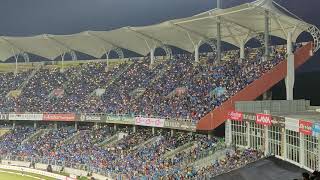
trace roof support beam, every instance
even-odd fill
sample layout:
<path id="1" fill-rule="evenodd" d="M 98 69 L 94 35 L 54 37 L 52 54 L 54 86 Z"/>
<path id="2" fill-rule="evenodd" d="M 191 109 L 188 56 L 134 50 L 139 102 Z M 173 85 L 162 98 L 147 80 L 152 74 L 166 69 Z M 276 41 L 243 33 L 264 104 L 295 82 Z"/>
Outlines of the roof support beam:
<path id="1" fill-rule="evenodd" d="M 55 43 L 60 45 L 61 46 L 65 47 L 69 51 L 71 56 L 72 56 L 72 60 L 77 60 L 76 56 L 74 55 L 72 55 L 72 50 L 73 52 L 76 50 L 74 50 L 70 47 L 54 38 L 55 37 L 45 34 L 44 33 L 43 37 L 49 40 L 50 40 Z M 64 53 L 66 53 L 62 50 L 60 50 L 62 55 Z"/>
<path id="2" fill-rule="evenodd" d="M 132 27 L 127 27 L 128 29 L 129 30 L 133 32 L 134 32 L 143 39 L 147 42 L 147 39 L 151 39 L 153 41 L 154 45 L 154 47 L 152 48 L 156 48 L 156 47 L 155 45 L 158 44 L 158 46 L 161 46 L 165 44 L 166 43 L 162 43 L 164 42 L 160 40 L 150 36 L 151 35 L 148 35 L 137 30 Z"/>

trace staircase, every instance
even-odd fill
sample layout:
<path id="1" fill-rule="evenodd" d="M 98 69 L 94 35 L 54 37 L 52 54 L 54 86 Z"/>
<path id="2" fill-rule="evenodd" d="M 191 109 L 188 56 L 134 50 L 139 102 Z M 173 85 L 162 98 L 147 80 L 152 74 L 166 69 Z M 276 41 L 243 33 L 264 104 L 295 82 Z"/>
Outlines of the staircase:
<path id="1" fill-rule="evenodd" d="M 132 148 L 132 150 L 136 150 L 152 142 L 155 142 L 159 137 L 160 136 L 155 136 L 157 137 L 154 137 L 150 139 L 149 139 L 146 141 L 140 144 L 139 144 Z"/>
<path id="2" fill-rule="evenodd" d="M 195 143 L 195 141 L 191 141 L 193 142 L 189 142 L 177 148 L 170 151 L 169 151 L 163 155 L 163 158 L 170 158 L 179 153 L 183 151 L 187 151 L 192 149 L 194 147 Z"/>
<path id="3" fill-rule="evenodd" d="M 217 108 L 213 110 L 201 119 L 197 125 L 197 130 L 203 130 L 207 131 L 212 130 L 216 128 L 223 123 L 227 119 L 228 111 L 234 110 L 235 106 L 235 102 L 240 101 L 249 101 L 254 100 L 275 85 L 280 81 L 286 77 L 287 71 L 287 65 L 286 61 L 282 61 L 272 69 L 250 84 L 235 95 L 227 100 L 227 101 L 223 103 Z M 296 69 L 306 62 L 312 55 L 312 43 L 309 43 L 304 46 L 298 49 L 294 54 L 295 58 L 295 67 Z"/>
<path id="4" fill-rule="evenodd" d="M 25 144 L 34 140 L 39 137 L 44 135 L 45 134 L 49 132 L 49 130 L 47 129 L 41 129 L 37 131 L 31 135 L 27 138 L 22 141 L 21 144 Z"/>
<path id="5" fill-rule="evenodd" d="M 27 85 L 30 80 L 39 70 L 43 65 L 44 64 L 38 64 L 37 66 L 31 73 L 27 78 L 19 87 L 20 91 L 21 90 Z"/>

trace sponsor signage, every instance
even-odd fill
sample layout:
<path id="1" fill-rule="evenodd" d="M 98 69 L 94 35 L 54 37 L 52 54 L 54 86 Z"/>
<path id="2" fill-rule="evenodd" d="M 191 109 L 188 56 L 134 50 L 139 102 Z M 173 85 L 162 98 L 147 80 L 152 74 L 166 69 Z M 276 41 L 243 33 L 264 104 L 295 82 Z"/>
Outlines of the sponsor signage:
<path id="1" fill-rule="evenodd" d="M 313 123 L 312 128 L 312 135 L 318 137 L 320 134 L 320 123 Z"/>
<path id="2" fill-rule="evenodd" d="M 281 117 L 268 115 L 266 114 L 262 114 L 263 115 L 270 116 L 271 118 L 271 125 L 273 126 L 277 126 L 284 127 L 285 125 L 285 118 Z M 257 122 L 257 118 L 258 116 L 261 117 L 261 113 L 260 115 L 256 116 L 258 115 L 254 113 L 242 113 L 243 115 L 243 121 L 253 121 Z M 261 118 L 260 120 L 262 120 Z M 258 122 L 257 124 L 259 124 Z"/>
<path id="3" fill-rule="evenodd" d="M 242 121 L 243 119 L 243 113 L 242 112 L 234 111 L 230 111 L 228 114 L 228 119 L 230 119 L 236 121 Z"/>
<path id="4" fill-rule="evenodd" d="M 10 116 L 8 114 L 4 114 L 0 113 L 0 120 L 8 120 L 8 116 Z"/>
<path id="5" fill-rule="evenodd" d="M 99 115 L 95 115 L 81 114 L 80 119 L 80 121 L 83 121 L 96 122 L 102 121 L 102 117 Z"/>
<path id="6" fill-rule="evenodd" d="M 127 116 L 123 116 L 117 115 L 119 116 L 113 115 L 105 115 L 107 116 L 103 116 L 102 121 L 106 122 L 107 123 L 122 124 L 127 124 L 134 125 L 135 123 L 135 118 L 133 117 Z"/>
<path id="7" fill-rule="evenodd" d="M 156 127 L 164 127 L 165 119 L 153 118 L 137 117 L 135 119 L 135 125 L 145 126 Z"/>
<path id="8" fill-rule="evenodd" d="M 75 114 L 73 113 L 64 113 L 54 114 L 46 113 L 44 114 L 43 115 L 43 120 L 46 121 L 75 121 Z"/>
<path id="9" fill-rule="evenodd" d="M 9 116 L 9 120 L 30 120 L 39 121 L 43 119 L 43 114 L 29 114 L 17 113 L 11 114 L 10 112 Z"/>
<path id="10" fill-rule="evenodd" d="M 272 124 L 272 119 L 271 115 L 265 114 L 258 114 L 260 113 L 256 114 L 256 124 L 259 124 L 267 126 L 271 126 Z"/>
<path id="11" fill-rule="evenodd" d="M 305 135 L 312 135 L 312 122 L 303 120 L 299 120 L 299 132 L 304 134 Z"/>
<path id="12" fill-rule="evenodd" d="M 165 128 L 175 129 L 191 131 L 196 131 L 196 125 L 195 125 L 191 122 L 176 120 L 165 120 L 164 125 Z"/>

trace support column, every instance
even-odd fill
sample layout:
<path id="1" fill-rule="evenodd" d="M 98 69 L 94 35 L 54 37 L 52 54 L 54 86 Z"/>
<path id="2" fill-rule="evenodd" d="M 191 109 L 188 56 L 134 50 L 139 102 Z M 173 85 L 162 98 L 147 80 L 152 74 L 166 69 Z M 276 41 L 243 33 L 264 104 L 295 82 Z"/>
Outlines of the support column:
<path id="1" fill-rule="evenodd" d="M 247 144 L 247 148 L 249 148 L 251 144 L 250 133 L 250 124 L 247 120 L 246 125 L 246 132 Z"/>
<path id="2" fill-rule="evenodd" d="M 286 86 L 286 99 L 289 100 L 293 100 L 294 86 L 295 77 L 294 60 L 294 55 L 292 51 L 292 32 L 290 32 L 288 33 L 287 46 L 287 75 L 285 80 Z"/>
<path id="3" fill-rule="evenodd" d="M 175 135 L 175 130 L 173 129 L 171 129 L 170 134 L 171 138 L 172 137 Z"/>
<path id="4" fill-rule="evenodd" d="M 208 139 L 211 139 L 212 137 L 212 132 L 208 132 Z"/>
<path id="5" fill-rule="evenodd" d="M 94 129 L 98 129 L 99 127 L 98 128 L 98 123 L 96 121 L 94 124 Z"/>
<path id="6" fill-rule="evenodd" d="M 194 52 L 196 52 L 194 54 L 195 58 L 195 62 L 198 63 L 199 63 L 199 45 L 197 45 L 199 44 L 195 45 L 194 49 L 195 48 Z"/>
<path id="7" fill-rule="evenodd" d="M 286 142 L 287 144 L 286 139 L 286 132 L 284 127 L 282 128 L 281 129 L 281 139 L 282 137 L 281 142 L 282 156 L 284 159 L 287 159 L 287 149 Z"/>
<path id="8" fill-rule="evenodd" d="M 13 121 L 13 127 L 14 129 L 16 125 L 16 121 Z"/>
<path id="9" fill-rule="evenodd" d="M 106 54 L 106 62 L 107 64 L 106 69 L 108 72 L 109 68 L 109 56 L 110 52 L 109 50 Z"/>
<path id="10" fill-rule="evenodd" d="M 117 131 L 117 124 L 114 124 L 114 131 Z"/>
<path id="11" fill-rule="evenodd" d="M 75 122 L 75 123 L 74 127 L 77 132 L 78 129 L 78 122 Z"/>
<path id="12" fill-rule="evenodd" d="M 220 63 L 221 59 L 221 17 L 217 17 L 217 31 L 216 29 L 217 35 L 217 62 Z M 221 0 L 217 0 L 217 8 L 220 9 L 221 9 Z"/>
<path id="13" fill-rule="evenodd" d="M 58 122 L 54 122 L 54 129 L 57 130 L 58 128 Z"/>
<path id="14" fill-rule="evenodd" d="M 152 127 L 152 135 L 155 135 L 155 129 L 156 128 Z"/>
<path id="15" fill-rule="evenodd" d="M 136 130 L 137 126 L 135 124 L 133 127 L 133 133 L 136 133 Z"/>
<path id="16" fill-rule="evenodd" d="M 37 127 L 37 123 L 38 122 L 34 121 L 34 129 L 38 128 Z"/>
<path id="17" fill-rule="evenodd" d="M 217 63 L 220 63 L 221 61 L 221 21 L 220 23 L 221 19 L 220 17 L 217 17 Z"/>
<path id="18" fill-rule="evenodd" d="M 15 57 L 15 74 L 19 73 L 18 72 L 18 55 L 13 56 Z"/>
<path id="19" fill-rule="evenodd" d="M 61 66 L 62 66 L 61 70 L 63 73 L 64 69 L 64 60 L 65 54 L 64 52 L 61 56 L 62 62 Z"/>
<path id="20" fill-rule="evenodd" d="M 150 52 L 150 61 L 151 59 L 150 63 L 150 67 L 152 67 L 154 63 L 155 59 L 154 61 L 155 57 L 154 56 L 155 49 L 151 49 Z"/>
<path id="21" fill-rule="evenodd" d="M 303 166 L 304 166 L 305 163 L 304 162 L 305 158 L 304 160 L 304 134 L 300 133 L 299 132 L 300 136 L 300 139 L 299 137 L 300 142 L 299 157 L 299 162 L 300 160 L 299 164 Z"/>
<path id="22" fill-rule="evenodd" d="M 266 61 L 269 56 L 269 12 L 267 11 L 265 11 L 265 28 L 264 33 L 265 53 L 265 58 L 267 59 L 265 59 Z"/>
<path id="23" fill-rule="evenodd" d="M 240 47 L 240 58 L 242 61 L 245 57 L 245 44 L 243 40 L 241 40 Z"/>
<path id="24" fill-rule="evenodd" d="M 268 130 L 268 126 L 264 126 L 264 140 L 265 138 L 264 145 L 264 154 L 266 157 L 269 153 L 269 137 Z"/>
<path id="25" fill-rule="evenodd" d="M 232 133 L 231 124 L 231 120 L 229 119 L 227 119 L 225 125 L 225 141 L 227 146 L 229 146 L 233 143 L 236 144 L 236 142 L 232 142 Z"/>

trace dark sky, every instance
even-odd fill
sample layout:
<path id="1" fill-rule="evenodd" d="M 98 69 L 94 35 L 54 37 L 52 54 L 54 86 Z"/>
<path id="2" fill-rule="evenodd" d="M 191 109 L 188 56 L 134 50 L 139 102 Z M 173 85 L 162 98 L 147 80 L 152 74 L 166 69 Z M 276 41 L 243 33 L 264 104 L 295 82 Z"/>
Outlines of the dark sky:
<path id="1" fill-rule="evenodd" d="M 17 36 L 27 36 L 45 33 L 54 34 L 66 34 L 75 33 L 87 30 L 108 30 L 125 26 L 134 26 L 147 25 L 171 19 L 190 16 L 216 7 L 216 0 L 0 0 L 0 35 Z M 319 10 L 320 4 L 320 0 L 275 0 L 279 3 L 291 11 L 304 20 L 320 27 L 320 14 Z M 253 0 L 222 0 L 224 8 L 251 1 Z M 318 66 L 312 66 L 320 69 L 320 64 L 317 60 Z"/>

